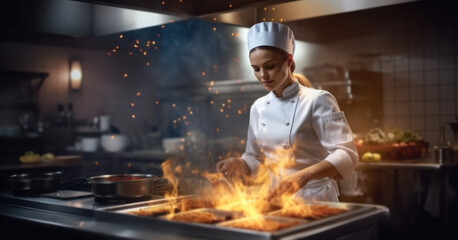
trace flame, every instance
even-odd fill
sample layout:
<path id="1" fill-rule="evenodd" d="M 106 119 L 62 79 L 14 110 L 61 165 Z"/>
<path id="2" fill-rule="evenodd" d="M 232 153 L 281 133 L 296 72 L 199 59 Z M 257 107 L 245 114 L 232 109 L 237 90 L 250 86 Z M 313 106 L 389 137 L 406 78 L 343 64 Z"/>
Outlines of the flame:
<path id="1" fill-rule="evenodd" d="M 223 210 L 243 213 L 248 220 L 248 224 L 262 228 L 266 223 L 265 214 L 274 210 L 283 209 L 301 216 L 310 216 L 312 211 L 311 206 L 289 194 L 284 194 L 273 200 L 268 201 L 268 196 L 279 178 L 281 179 L 283 169 L 291 167 L 295 163 L 295 159 L 291 153 L 291 149 L 285 149 L 279 146 L 274 149 L 267 159 L 259 167 L 255 174 L 248 176 L 234 174 L 214 173 L 207 171 L 202 172 L 195 168 L 188 162 L 184 165 L 178 165 L 174 166 L 172 160 L 168 159 L 162 165 L 164 176 L 172 186 L 171 191 L 166 193 L 164 197 L 170 202 L 170 209 L 168 217 L 173 217 L 175 210 L 186 211 L 183 201 L 178 200 L 178 192 L 179 178 L 188 173 L 206 178 L 211 185 L 210 189 L 199 192 L 199 196 L 203 199 L 208 199 L 212 204 L 212 208 Z M 219 159 L 226 159 L 232 157 L 240 157 L 242 154 L 235 152 L 229 152 L 224 156 L 219 156 Z M 236 140 L 243 144 L 245 141 Z"/>

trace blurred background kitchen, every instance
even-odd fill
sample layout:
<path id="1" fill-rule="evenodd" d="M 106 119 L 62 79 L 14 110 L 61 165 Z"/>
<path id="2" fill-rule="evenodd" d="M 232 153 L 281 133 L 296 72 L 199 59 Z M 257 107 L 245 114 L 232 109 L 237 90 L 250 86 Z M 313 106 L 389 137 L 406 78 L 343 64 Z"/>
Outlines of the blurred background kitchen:
<path id="1" fill-rule="evenodd" d="M 203 169 L 212 169 L 214 163 L 220 159 L 241 154 L 244 149 L 250 107 L 254 100 L 266 93 L 252 73 L 246 48 L 246 33 L 249 26 L 260 21 L 281 21 L 291 27 L 297 39 L 295 58 L 296 72 L 306 75 L 315 87 L 332 91 L 345 113 L 356 137 L 363 139 L 371 129 L 393 127 L 417 133 L 428 144 L 427 149 L 417 160 L 439 163 L 421 168 L 406 165 L 380 168 L 369 165 L 360 169 L 359 187 L 343 193 L 343 200 L 388 205 L 392 211 L 392 224 L 394 229 L 432 223 L 441 218 L 446 225 L 456 222 L 456 176 L 452 158 L 443 162 L 434 161 L 434 147 L 438 142 L 442 128 L 445 140 L 451 148 L 456 142 L 452 126 L 458 121 L 458 29 L 456 10 L 449 1 L 235 1 L 134 1 L 78 1 L 56 0 L 22 1 L 2 3 L 0 27 L 0 162 L 4 175 L 33 167 L 24 167 L 18 158 L 29 151 L 40 154 L 51 153 L 57 156 L 81 156 L 81 175 L 88 176 L 99 174 L 137 172 L 161 174 L 161 162 L 168 158 L 176 158 Z M 451 176 L 442 181 L 435 175 L 443 175 L 444 171 Z"/>

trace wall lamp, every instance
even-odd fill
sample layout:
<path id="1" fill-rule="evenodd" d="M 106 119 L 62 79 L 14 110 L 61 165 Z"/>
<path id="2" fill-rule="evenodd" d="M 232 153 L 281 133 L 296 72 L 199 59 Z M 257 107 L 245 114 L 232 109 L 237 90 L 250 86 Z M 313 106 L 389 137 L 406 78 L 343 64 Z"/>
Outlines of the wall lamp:
<path id="1" fill-rule="evenodd" d="M 73 59 L 73 60 L 70 61 L 70 77 L 69 86 L 70 90 L 75 91 L 77 91 L 81 89 L 82 83 L 82 66 L 81 61 Z"/>

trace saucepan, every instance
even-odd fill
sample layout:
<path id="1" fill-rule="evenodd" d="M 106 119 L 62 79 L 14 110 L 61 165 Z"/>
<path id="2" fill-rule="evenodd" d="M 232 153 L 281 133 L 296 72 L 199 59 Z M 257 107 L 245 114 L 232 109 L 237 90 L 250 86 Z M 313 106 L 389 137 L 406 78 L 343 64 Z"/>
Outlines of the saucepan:
<path id="1" fill-rule="evenodd" d="M 12 184 L 13 193 L 22 194 L 37 194 L 53 192 L 57 191 L 59 189 L 61 181 L 62 172 L 55 171 L 57 172 L 35 173 L 31 173 L 15 174 L 10 176 L 11 186 Z"/>
<path id="2" fill-rule="evenodd" d="M 91 185 L 91 189 L 93 194 L 97 197 L 102 198 L 111 198 L 115 199 L 122 198 L 137 198 L 149 196 L 153 195 L 154 187 L 154 183 L 159 177 L 149 174 L 108 174 L 106 175 L 102 175 L 90 177 L 88 180 Z"/>

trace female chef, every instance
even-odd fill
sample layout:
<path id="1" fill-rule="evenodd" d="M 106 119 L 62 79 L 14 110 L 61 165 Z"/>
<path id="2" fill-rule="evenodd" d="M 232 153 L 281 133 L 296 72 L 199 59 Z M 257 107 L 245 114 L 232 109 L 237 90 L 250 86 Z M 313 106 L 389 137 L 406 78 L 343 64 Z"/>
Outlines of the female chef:
<path id="1" fill-rule="evenodd" d="M 283 194 L 294 194 L 306 200 L 331 201 L 338 202 L 338 190 L 337 183 L 332 179 L 346 179 L 352 175 L 358 163 L 358 156 L 350 128 L 334 97 L 329 92 L 303 86 L 293 75 L 295 64 L 293 58 L 295 47 L 295 40 L 292 30 L 284 24 L 269 22 L 262 22 L 250 27 L 248 34 L 248 45 L 250 62 L 256 78 L 269 93 L 255 101 L 251 108 L 246 149 L 245 153 L 239 158 L 231 158 L 220 161 L 216 165 L 217 171 L 227 174 L 242 174 L 246 175 L 255 174 L 261 163 L 275 164 L 279 159 L 279 151 L 282 157 L 287 156 L 292 159 L 292 163 L 285 166 L 277 176 L 269 198 L 273 198 Z"/>

